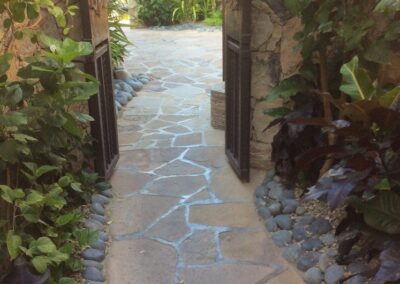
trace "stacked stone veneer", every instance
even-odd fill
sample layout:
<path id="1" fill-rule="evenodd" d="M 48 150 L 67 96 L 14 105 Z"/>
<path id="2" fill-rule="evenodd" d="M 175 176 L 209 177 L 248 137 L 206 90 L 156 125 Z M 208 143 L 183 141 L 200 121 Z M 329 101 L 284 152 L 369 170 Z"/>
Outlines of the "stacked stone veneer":
<path id="1" fill-rule="evenodd" d="M 251 136 L 251 166 L 257 168 L 265 168 L 271 166 L 270 156 L 272 139 L 275 133 L 273 129 L 266 132 L 264 130 L 272 118 L 264 114 L 264 110 L 282 105 L 282 101 L 266 102 L 265 98 L 268 94 L 282 79 L 286 78 L 296 72 L 301 62 L 301 56 L 299 52 L 295 50 L 296 42 L 293 38 L 294 34 L 301 30 L 301 23 L 300 19 L 296 17 L 292 17 L 284 7 L 284 0 L 252 0 L 252 80 L 251 105 L 252 109 Z"/>

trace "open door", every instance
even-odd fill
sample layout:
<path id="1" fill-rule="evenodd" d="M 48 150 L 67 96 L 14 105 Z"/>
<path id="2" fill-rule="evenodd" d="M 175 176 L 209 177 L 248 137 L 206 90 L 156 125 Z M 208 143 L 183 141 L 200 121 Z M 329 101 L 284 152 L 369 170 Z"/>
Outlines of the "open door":
<path id="1" fill-rule="evenodd" d="M 95 164 L 96 172 L 104 179 L 109 179 L 119 158 L 119 152 L 116 111 L 115 109 L 113 89 L 113 69 L 111 59 L 109 36 L 107 0 L 80 0 L 82 16 L 83 32 L 84 40 L 92 43 L 95 49 L 93 54 L 86 58 L 85 71 L 98 79 L 100 83 L 99 93 L 91 98 L 89 102 L 89 110 L 90 114 L 95 120 L 91 125 L 91 133 L 94 138 L 95 160 Z"/>
<path id="2" fill-rule="evenodd" d="M 250 174 L 250 123 L 251 69 L 251 1 L 247 0 L 224 0 L 224 72 L 226 103 L 226 154 L 231 165 L 240 179 L 248 183 Z"/>

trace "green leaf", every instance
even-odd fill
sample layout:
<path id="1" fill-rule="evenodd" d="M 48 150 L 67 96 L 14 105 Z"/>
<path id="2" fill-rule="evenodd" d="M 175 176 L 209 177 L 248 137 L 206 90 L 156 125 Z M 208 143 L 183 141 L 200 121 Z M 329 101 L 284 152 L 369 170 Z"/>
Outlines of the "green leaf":
<path id="1" fill-rule="evenodd" d="M 70 185 L 73 190 L 77 192 L 83 192 L 81 188 L 82 184 L 81 186 L 81 183 L 73 182 L 74 183 L 70 183 L 72 184 Z"/>
<path id="2" fill-rule="evenodd" d="M 81 122 L 84 123 L 90 122 L 94 121 L 94 118 L 91 116 L 87 114 L 79 112 L 72 112 L 72 114 L 75 118 L 76 119 Z"/>
<path id="3" fill-rule="evenodd" d="M 386 178 L 382 179 L 377 185 L 376 184 L 374 188 L 378 190 L 391 190 L 392 187 L 391 186 L 390 181 Z"/>
<path id="4" fill-rule="evenodd" d="M 40 208 L 34 207 L 25 203 L 21 203 L 19 206 L 22 214 L 23 216 L 28 222 L 33 223 L 38 223 L 40 218 L 41 210 Z"/>
<path id="5" fill-rule="evenodd" d="M 60 187 L 64 188 L 68 186 L 69 186 L 72 181 L 72 178 L 68 176 L 65 176 L 61 177 L 58 181 L 58 185 L 59 183 Z"/>
<path id="6" fill-rule="evenodd" d="M 392 191 L 380 191 L 376 197 L 365 202 L 361 202 L 361 201 L 354 203 L 355 207 L 363 213 L 364 217 L 364 221 L 370 226 L 375 229 L 385 233 L 392 234 L 400 234 L 400 196 Z"/>
<path id="7" fill-rule="evenodd" d="M 56 222 L 55 222 L 57 226 L 63 226 L 69 223 L 75 219 L 76 215 L 75 213 L 68 213 L 63 215 L 62 215 L 57 218 Z"/>
<path id="8" fill-rule="evenodd" d="M 370 98 L 374 92 L 374 88 L 372 84 L 371 80 L 368 75 L 363 69 L 359 68 L 359 59 L 356 55 L 351 61 L 343 65 L 340 71 L 343 76 L 342 81 L 342 85 L 340 86 L 340 90 L 345 93 L 349 95 L 354 101 L 366 99 Z"/>
<path id="9" fill-rule="evenodd" d="M 305 91 L 309 88 L 305 82 L 300 76 L 296 75 L 282 81 L 281 82 L 278 86 L 271 90 L 271 91 L 266 98 L 268 102 L 273 101 L 279 98 L 285 99 L 289 99 L 290 97 L 294 96 L 298 93 L 304 91 Z"/>
<path id="10" fill-rule="evenodd" d="M 72 278 L 64 277 L 60 279 L 58 283 L 59 284 L 74 284 L 76 283 L 74 279 Z"/>
<path id="11" fill-rule="evenodd" d="M 34 142 L 38 141 L 37 139 L 31 136 L 19 133 L 14 133 L 16 134 L 12 134 L 12 136 L 15 140 L 20 142 L 22 143 L 26 143 L 30 141 L 30 142 Z"/>
<path id="12" fill-rule="evenodd" d="M 59 169 L 59 168 L 55 166 L 45 165 L 40 167 L 35 171 L 35 175 L 37 179 L 38 178 L 49 172 L 54 171 Z"/>
<path id="13" fill-rule="evenodd" d="M 27 6 L 27 15 L 30 20 L 32 20 L 36 19 L 39 15 L 39 7 L 35 5 L 29 4 Z"/>
<path id="14" fill-rule="evenodd" d="M 55 245 L 50 238 L 46 237 L 41 237 L 35 242 L 35 246 L 41 253 L 45 253 L 48 254 L 56 252 L 57 250 Z"/>
<path id="15" fill-rule="evenodd" d="M 12 19 L 8 18 L 4 20 L 3 23 L 3 27 L 6 29 L 10 28 L 13 22 L 12 23 Z"/>
<path id="16" fill-rule="evenodd" d="M 65 116 L 67 120 L 63 127 L 67 131 L 71 134 L 77 137 L 81 137 L 82 135 L 82 130 L 80 126 L 72 115 L 68 113 L 66 113 Z"/>
<path id="17" fill-rule="evenodd" d="M 21 237 L 15 234 L 13 230 L 9 230 L 7 234 L 6 242 L 8 251 L 10 256 L 11 260 L 14 260 L 19 254 L 19 247 L 22 246 L 22 241 Z"/>
<path id="18" fill-rule="evenodd" d="M 59 188 L 58 183 L 56 187 L 55 185 L 46 196 L 45 201 L 46 205 L 53 208 L 61 210 L 66 204 L 66 201 L 64 197 L 61 195 L 63 191 L 63 190 L 60 186 Z"/>
<path id="19" fill-rule="evenodd" d="M 26 204 L 30 205 L 34 205 L 41 204 L 44 199 L 44 198 L 43 194 L 37 191 L 33 190 L 29 193 L 26 200 Z"/>
<path id="20" fill-rule="evenodd" d="M 75 230 L 73 233 L 73 234 L 79 243 L 80 246 L 83 247 L 91 246 L 99 240 L 99 233 L 97 230 L 89 229 L 83 229 L 79 230 Z"/>
<path id="21" fill-rule="evenodd" d="M 364 58 L 369 61 L 374 62 L 380 64 L 388 64 L 390 63 L 391 53 L 390 45 L 387 41 L 383 40 L 379 40 L 374 42 L 369 46 L 364 54 Z"/>
<path id="22" fill-rule="evenodd" d="M 21 199 L 25 197 L 25 194 L 23 190 L 21 189 L 13 189 L 6 185 L 0 185 L 0 189 L 1 195 L 2 198 L 9 203 L 13 203 L 16 199 Z"/>
<path id="23" fill-rule="evenodd" d="M 400 86 L 394 88 L 390 91 L 386 93 L 379 97 L 379 101 L 382 106 L 386 107 L 390 107 L 396 98 L 396 97 L 400 95 Z"/>
<path id="24" fill-rule="evenodd" d="M 32 259 L 32 264 L 36 270 L 40 273 L 44 273 L 47 269 L 50 264 L 51 264 L 51 260 L 46 256 L 37 256 Z"/>
<path id="25" fill-rule="evenodd" d="M 286 107 L 277 107 L 279 108 L 274 108 L 268 109 L 264 111 L 264 114 L 274 117 L 283 117 L 290 113 L 291 111 L 292 110 Z"/>
<path id="26" fill-rule="evenodd" d="M 375 11 L 380 12 L 388 13 L 392 12 L 396 12 L 400 11 L 400 1 L 396 0 L 380 0 L 375 9 Z"/>

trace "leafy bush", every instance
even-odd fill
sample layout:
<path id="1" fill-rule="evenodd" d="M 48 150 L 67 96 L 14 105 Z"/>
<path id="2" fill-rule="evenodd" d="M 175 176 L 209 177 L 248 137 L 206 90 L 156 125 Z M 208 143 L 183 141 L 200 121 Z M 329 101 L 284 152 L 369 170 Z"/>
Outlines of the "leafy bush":
<path id="1" fill-rule="evenodd" d="M 124 57 L 126 56 L 128 52 L 127 48 L 131 43 L 123 30 L 124 25 L 120 23 L 121 19 L 126 15 L 125 6 L 126 8 L 126 1 L 116 0 L 108 0 L 108 7 L 110 35 L 111 54 L 114 66 L 118 65 L 124 61 Z"/>
<path id="2" fill-rule="evenodd" d="M 73 279 L 66 277 L 69 273 L 81 271 L 82 266 L 77 255 L 86 247 L 97 240 L 99 233 L 82 227 L 82 219 L 85 213 L 82 208 L 94 190 L 98 175 L 82 169 L 90 167 L 91 138 L 88 132 L 88 123 L 94 119 L 84 112 L 79 111 L 79 105 L 86 105 L 89 98 L 98 92 L 98 83 L 96 79 L 77 68 L 73 62 L 78 58 L 91 54 L 94 50 L 89 43 L 77 42 L 67 38 L 61 41 L 45 35 L 30 28 L 29 23 L 25 18 L 35 21 L 42 9 L 47 9 L 56 19 L 63 32 L 68 34 L 67 16 L 72 16 L 77 7 L 72 5 L 62 9 L 49 0 L 26 2 L 3 1 L 0 7 L 4 20 L 3 25 L 6 34 L 12 34 L 11 42 L 28 36 L 34 44 L 39 44 L 43 52 L 25 61 L 17 72 L 18 80 L 10 80 L 7 75 L 10 68 L 10 62 L 16 56 L 11 53 L 0 55 L 0 181 L 0 198 L 11 205 L 12 212 L 10 220 L 0 220 L 0 228 L 7 233 L 0 235 L 0 255 L 6 255 L 12 261 L 27 260 L 36 271 L 40 273 L 51 270 L 50 283 L 74 283 Z"/>
<path id="3" fill-rule="evenodd" d="M 221 11 L 214 11 L 216 12 L 212 12 L 209 16 L 207 16 L 203 22 L 205 24 L 209 26 L 222 26 L 223 22 L 222 13 Z"/>
<path id="4" fill-rule="evenodd" d="M 267 110 L 268 114 L 278 116 L 282 127 L 275 139 L 286 143 L 273 143 L 273 152 L 280 154 L 274 157 L 277 163 L 277 170 L 293 177 L 300 172 L 318 172 L 316 183 L 306 195 L 306 199 L 317 199 L 324 200 L 333 208 L 346 203 L 348 215 L 337 228 L 337 234 L 346 234 L 344 241 L 339 244 L 338 262 L 346 263 L 355 257 L 353 248 L 358 247 L 358 254 L 363 253 L 370 255 L 380 251 L 381 266 L 371 283 L 383 283 L 400 280 L 398 265 L 400 258 L 398 253 L 400 229 L 400 180 L 397 175 L 400 164 L 400 89 L 393 80 L 387 80 L 385 71 L 397 49 L 400 37 L 397 21 L 400 10 L 399 2 L 395 0 L 341 1 L 286 0 L 286 6 L 295 14 L 301 17 L 305 28 L 295 36 L 300 45 L 303 62 L 298 74 L 281 82 L 272 92 L 267 99 L 272 100 L 278 97 L 288 101 L 292 98 L 303 97 L 307 94 L 312 94 L 319 102 L 322 112 L 304 112 L 301 105 L 295 104 L 289 109 L 283 108 Z M 295 146 L 308 140 L 306 147 L 298 151 Z M 317 132 L 303 134 L 306 127 L 313 127 Z M 314 136 L 324 138 L 315 143 Z M 379 21 L 383 25 L 375 25 Z"/>
<path id="5" fill-rule="evenodd" d="M 138 8 L 138 17 L 142 20 L 145 25 L 149 26 L 153 26 L 168 25 L 172 24 L 172 16 L 175 9 L 177 5 L 178 0 L 137 0 Z"/>

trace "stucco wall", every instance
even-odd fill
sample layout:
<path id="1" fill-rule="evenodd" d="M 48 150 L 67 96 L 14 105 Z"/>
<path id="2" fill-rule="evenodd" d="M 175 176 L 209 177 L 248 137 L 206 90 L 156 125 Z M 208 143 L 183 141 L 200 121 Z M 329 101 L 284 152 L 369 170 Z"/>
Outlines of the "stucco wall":
<path id="1" fill-rule="evenodd" d="M 271 166 L 270 157 L 271 143 L 275 132 L 273 129 L 266 132 L 264 130 L 272 118 L 264 114 L 264 110 L 268 108 L 281 106 L 282 102 L 276 101 L 272 103 L 268 103 L 265 99 L 271 89 L 277 85 L 279 81 L 291 75 L 296 72 L 301 61 L 301 56 L 299 52 L 295 50 L 296 43 L 293 39 L 294 34 L 301 30 L 301 22 L 299 18 L 291 17 L 283 5 L 283 0 L 252 0 L 252 82 L 251 86 L 252 90 L 251 97 L 252 116 L 251 129 L 251 163 L 252 167 L 264 169 Z"/>

